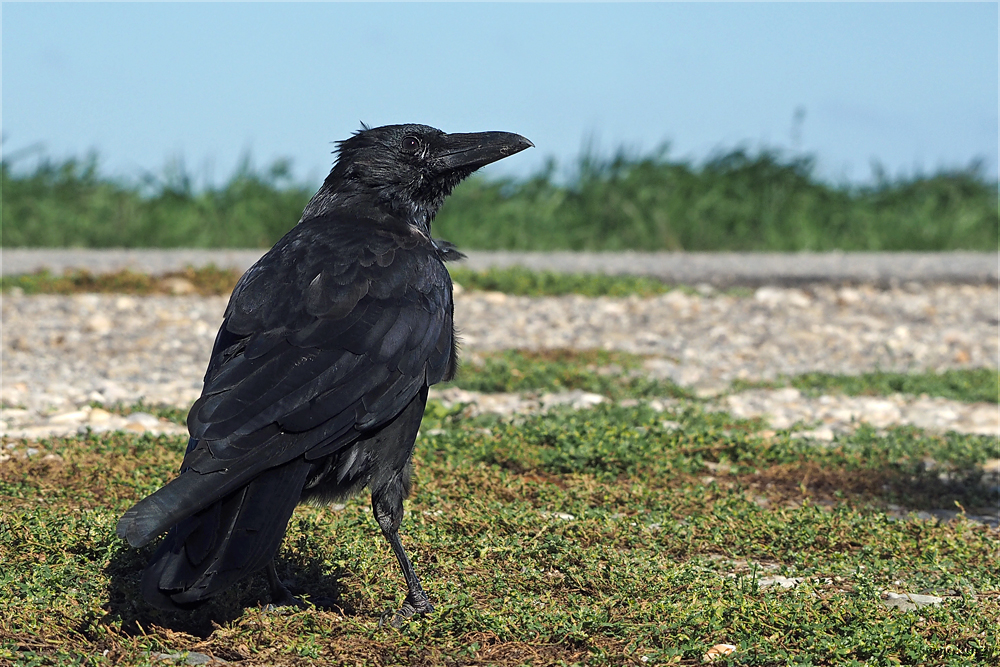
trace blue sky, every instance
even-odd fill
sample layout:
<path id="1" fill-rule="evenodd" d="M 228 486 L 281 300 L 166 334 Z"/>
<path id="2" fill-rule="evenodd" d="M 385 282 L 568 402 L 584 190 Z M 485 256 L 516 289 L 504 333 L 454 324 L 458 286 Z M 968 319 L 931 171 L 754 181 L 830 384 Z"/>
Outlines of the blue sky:
<path id="1" fill-rule="evenodd" d="M 552 157 L 569 167 L 588 139 L 605 155 L 620 146 L 646 152 L 669 140 L 673 156 L 700 160 L 718 150 L 739 145 L 801 150 L 817 155 L 820 175 L 835 181 L 868 179 L 875 159 L 894 175 L 965 165 L 978 156 L 995 178 L 998 152 L 998 4 L 958 4 L 64 4 L 2 4 L 2 119 L 5 156 L 40 142 L 50 156 L 63 157 L 98 150 L 106 173 L 134 177 L 147 170 L 159 173 L 168 159 L 180 156 L 197 176 L 220 183 L 230 174 L 242 154 L 249 150 L 258 166 L 288 156 L 298 177 L 317 183 L 330 168 L 332 144 L 366 123 L 424 122 L 448 131 L 509 130 L 529 136 L 538 148 L 490 167 L 493 174 L 526 175 Z M 797 136 L 792 123 L 796 109 L 805 110 Z"/>

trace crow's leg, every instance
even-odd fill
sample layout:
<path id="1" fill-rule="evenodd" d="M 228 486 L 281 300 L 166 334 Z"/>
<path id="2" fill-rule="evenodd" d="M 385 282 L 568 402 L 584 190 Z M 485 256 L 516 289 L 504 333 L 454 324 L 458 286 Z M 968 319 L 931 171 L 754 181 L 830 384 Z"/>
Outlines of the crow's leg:
<path id="1" fill-rule="evenodd" d="M 434 609 L 428 598 L 401 543 L 398 532 L 403 513 L 403 498 L 405 494 L 402 489 L 402 485 L 392 484 L 372 493 L 372 505 L 375 518 L 390 545 L 403 573 L 408 589 L 408 594 L 400 610 L 383 614 L 381 623 L 385 623 L 391 615 L 390 625 L 398 628 L 405 620 L 415 615 L 430 613 Z"/>
<path id="2" fill-rule="evenodd" d="M 292 595 L 286 586 L 278 579 L 273 557 L 265 568 L 268 580 L 271 599 L 271 603 L 265 608 L 272 610 L 283 607 L 303 607 L 305 606 L 301 600 Z"/>

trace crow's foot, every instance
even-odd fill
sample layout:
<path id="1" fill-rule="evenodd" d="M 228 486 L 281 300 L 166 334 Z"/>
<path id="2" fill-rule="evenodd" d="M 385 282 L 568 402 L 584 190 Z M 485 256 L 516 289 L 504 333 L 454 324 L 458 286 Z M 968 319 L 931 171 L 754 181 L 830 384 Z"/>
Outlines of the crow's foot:
<path id="1" fill-rule="evenodd" d="M 382 627 L 388 624 L 392 627 L 399 628 L 412 617 L 431 613 L 434 609 L 433 605 L 425 598 L 414 601 L 408 596 L 399 611 L 387 610 L 381 615 L 379 625 Z"/>
<path id="2" fill-rule="evenodd" d="M 274 567 L 273 561 L 271 561 L 266 568 L 271 599 L 271 603 L 264 607 L 265 611 L 271 612 L 280 611 L 280 613 L 289 613 L 297 608 L 301 609 L 306 607 L 305 603 L 300 599 L 292 595 L 288 588 L 282 583 L 278 577 Z"/>
<path id="3" fill-rule="evenodd" d="M 294 596 L 290 592 L 285 586 L 281 585 L 278 589 L 272 588 L 271 593 L 272 598 L 270 603 L 264 606 L 264 610 L 268 612 L 289 613 L 307 606 L 302 600 Z"/>

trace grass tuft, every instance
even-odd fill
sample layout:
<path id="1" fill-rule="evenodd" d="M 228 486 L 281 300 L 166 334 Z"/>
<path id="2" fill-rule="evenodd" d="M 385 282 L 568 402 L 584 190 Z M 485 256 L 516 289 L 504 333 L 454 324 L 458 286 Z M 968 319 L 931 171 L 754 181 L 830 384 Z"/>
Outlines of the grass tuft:
<path id="1" fill-rule="evenodd" d="M 813 372 L 765 383 L 735 381 L 730 391 L 741 391 L 746 389 L 791 386 L 810 396 L 840 393 L 853 396 L 884 396 L 896 393 L 935 396 L 963 402 L 988 402 L 997 403 L 1000 399 L 1000 372 L 991 368 L 953 369 L 940 372 L 928 371 L 921 373 L 900 373 L 879 371 L 857 375 L 844 375 Z"/>
<path id="2" fill-rule="evenodd" d="M 26 295 L 43 294 L 105 293 L 142 295 L 163 294 L 196 294 L 204 296 L 230 295 L 242 273 L 228 269 L 219 269 L 212 265 L 201 268 L 188 267 L 183 270 L 156 276 L 131 271 L 127 269 L 115 272 L 95 274 L 85 271 L 71 271 L 58 276 L 44 270 L 36 273 L 0 277 L 0 288 L 4 293 L 17 289 Z"/>
<path id="3" fill-rule="evenodd" d="M 449 268 L 453 280 L 465 289 L 483 291 L 495 291 L 518 296 L 557 296 L 569 294 L 577 294 L 590 297 L 608 296 L 613 297 L 624 297 L 629 296 L 650 297 L 669 292 L 672 287 L 657 279 L 641 276 L 613 275 L 590 273 L 558 273 L 550 271 L 535 271 L 521 267 L 493 268 L 481 271 L 461 268 Z"/>
<path id="4" fill-rule="evenodd" d="M 467 355 L 454 382 L 440 385 L 444 387 L 452 385 L 468 390 L 486 392 L 564 391 L 581 390 L 599 394 L 617 400 L 625 398 L 692 397 L 691 393 L 670 381 L 650 379 L 642 370 L 643 356 L 616 351 L 594 350 L 584 351 L 558 349 L 554 350 L 506 350 L 492 353 Z"/>

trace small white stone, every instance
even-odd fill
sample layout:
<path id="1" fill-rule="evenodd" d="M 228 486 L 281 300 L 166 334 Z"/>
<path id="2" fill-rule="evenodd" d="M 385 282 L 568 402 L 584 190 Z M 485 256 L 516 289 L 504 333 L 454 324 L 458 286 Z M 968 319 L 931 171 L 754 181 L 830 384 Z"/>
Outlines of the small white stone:
<path id="1" fill-rule="evenodd" d="M 492 291 L 481 292 L 479 296 L 488 303 L 494 305 L 502 304 L 506 303 L 508 299 L 508 295 L 502 292 Z"/>
<path id="2" fill-rule="evenodd" d="M 84 329 L 86 331 L 95 333 L 101 335 L 105 334 L 111 331 L 113 327 L 113 323 L 111 319 L 102 314 L 97 314 L 87 319 Z"/>
<path id="3" fill-rule="evenodd" d="M 90 423 L 100 423 L 108 421 L 112 416 L 113 414 L 101 408 L 95 408 L 90 411 L 87 420 Z"/>
<path id="4" fill-rule="evenodd" d="M 757 581 L 759 587 L 764 588 L 777 585 L 785 589 L 793 588 L 802 582 L 805 579 L 801 577 L 785 577 L 778 575 L 762 578 Z"/>
<path id="5" fill-rule="evenodd" d="M 85 421 L 88 417 L 88 413 L 83 410 L 75 411 L 53 415 L 48 418 L 48 422 L 54 424 L 62 424 L 75 423 Z"/>
<path id="6" fill-rule="evenodd" d="M 161 425 L 160 420 L 152 414 L 143 412 L 130 413 L 125 418 L 127 429 L 130 424 L 139 424 L 146 427 L 155 427 Z"/>
<path id="7" fill-rule="evenodd" d="M 194 293 L 196 289 L 195 285 L 190 281 L 181 277 L 176 276 L 167 278 L 160 281 L 161 288 L 174 295 L 181 295 Z"/>
<path id="8" fill-rule="evenodd" d="M 792 438 L 803 438 L 816 440 L 826 442 L 832 442 L 835 438 L 834 432 L 829 428 L 820 428 L 814 430 L 798 432 L 791 435 Z"/>
<path id="9" fill-rule="evenodd" d="M 889 592 L 885 592 L 882 596 L 882 604 L 887 607 L 896 607 L 905 610 L 911 610 L 926 606 L 936 606 L 941 604 L 944 600 L 944 598 L 929 595 L 905 594 L 900 594 Z"/>

